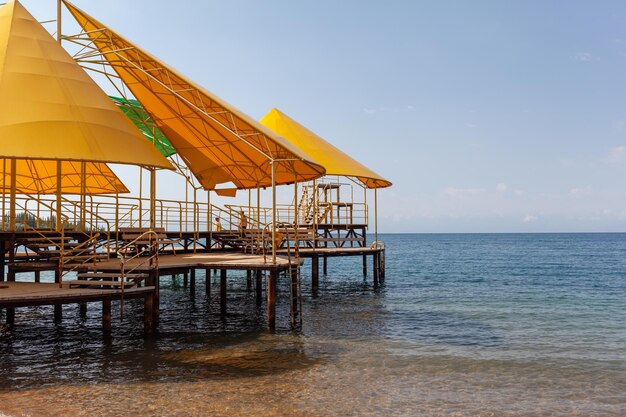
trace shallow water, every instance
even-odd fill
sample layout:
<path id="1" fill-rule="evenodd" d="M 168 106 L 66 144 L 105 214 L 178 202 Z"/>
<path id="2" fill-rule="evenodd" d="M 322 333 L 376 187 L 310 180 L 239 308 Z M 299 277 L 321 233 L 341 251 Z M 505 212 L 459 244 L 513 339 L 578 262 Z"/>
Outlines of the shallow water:
<path id="1" fill-rule="evenodd" d="M 15 329 L 0 328 L 0 416 L 71 416 L 338 415 L 496 415 L 626 415 L 626 234 L 384 235 L 387 248 L 387 280 L 377 289 L 361 274 L 361 258 L 330 259 L 328 275 L 321 278 L 318 297 L 310 296 L 310 264 L 303 269 L 303 328 L 292 330 L 289 323 L 288 286 L 284 279 L 279 283 L 278 330 L 273 335 L 265 332 L 265 304 L 257 305 L 254 294 L 245 291 L 245 275 L 229 275 L 228 313 L 220 315 L 217 286 L 209 300 L 204 296 L 204 272 L 198 272 L 198 286 L 193 300 L 180 278 L 163 282 L 161 319 L 158 333 L 146 339 L 142 334 L 142 302 L 127 302 L 124 322 L 114 321 L 112 337 L 102 337 L 99 304 L 90 305 L 87 320 L 80 319 L 77 306 L 65 306 L 63 324 L 53 325 L 51 306 L 17 310 Z"/>

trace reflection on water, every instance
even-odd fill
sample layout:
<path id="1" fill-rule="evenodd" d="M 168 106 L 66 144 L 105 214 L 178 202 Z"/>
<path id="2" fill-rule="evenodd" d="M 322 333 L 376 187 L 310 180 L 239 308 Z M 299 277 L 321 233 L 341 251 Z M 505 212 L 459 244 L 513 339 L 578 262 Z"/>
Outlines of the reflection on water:
<path id="1" fill-rule="evenodd" d="M 204 295 L 203 272 L 198 271 L 198 287 L 194 299 L 179 279 L 165 279 L 161 296 L 162 310 L 159 332 L 149 337 L 143 337 L 142 304 L 140 300 L 127 302 L 124 322 L 114 321 L 112 337 L 102 337 L 99 304 L 91 305 L 86 319 L 80 319 L 77 306 L 65 306 L 63 324 L 53 325 L 51 306 L 18 311 L 15 330 L 0 328 L 0 416 L 67 416 L 346 415 L 626 415 L 626 352 L 624 260 L 626 235 L 578 236 L 479 236 L 387 236 L 387 283 L 376 289 L 360 275 L 360 259 L 330 259 L 328 276 L 321 278 L 319 296 L 311 297 L 306 277 L 304 283 L 304 328 L 293 331 L 289 325 L 288 285 L 284 279 L 279 288 L 277 333 L 265 331 L 265 304 L 258 305 L 253 294 L 245 291 L 245 275 L 229 274 L 228 314 L 221 315 L 217 286 L 208 300 Z"/>

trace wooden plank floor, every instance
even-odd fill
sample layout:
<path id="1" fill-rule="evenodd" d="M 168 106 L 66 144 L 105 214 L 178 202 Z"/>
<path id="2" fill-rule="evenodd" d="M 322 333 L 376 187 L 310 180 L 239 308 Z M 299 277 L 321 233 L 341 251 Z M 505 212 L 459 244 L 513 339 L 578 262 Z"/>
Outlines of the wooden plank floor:
<path id="1" fill-rule="evenodd" d="M 58 284 L 54 283 L 14 282 L 0 282 L 0 306 L 21 305 L 42 305 L 56 303 L 73 303 L 81 301 L 93 300 L 93 301 L 105 298 L 118 299 L 121 295 L 120 289 L 109 289 L 69 288 L 69 284 L 64 284 L 61 289 Z M 128 288 L 124 290 L 124 298 L 134 298 L 154 291 L 154 287 L 141 287 L 137 288 Z"/>
<path id="2" fill-rule="evenodd" d="M 316 248 L 300 248 L 299 251 L 300 257 L 311 257 L 315 255 L 331 257 L 336 256 L 349 256 L 368 255 L 372 255 L 383 251 L 383 249 L 372 248 L 368 247 L 347 247 L 343 248 L 339 247 L 320 247 Z M 281 249 L 276 252 L 284 257 L 287 253 L 287 249 Z M 294 250 L 293 248 L 289 249 L 293 257 Z"/>
<path id="3" fill-rule="evenodd" d="M 160 255 L 158 262 L 159 269 L 161 273 L 171 269 L 198 268 L 250 270 L 282 270 L 288 268 L 290 263 L 288 257 L 277 257 L 275 266 L 271 263 L 271 254 L 264 259 L 263 255 L 244 254 L 239 252 L 215 252 L 211 253 L 189 253 L 173 255 Z M 127 261 L 125 266 L 126 270 L 147 271 L 151 269 L 145 259 L 138 258 Z M 97 262 L 97 271 L 119 270 L 120 266 L 120 259 L 112 259 L 105 261 Z"/>

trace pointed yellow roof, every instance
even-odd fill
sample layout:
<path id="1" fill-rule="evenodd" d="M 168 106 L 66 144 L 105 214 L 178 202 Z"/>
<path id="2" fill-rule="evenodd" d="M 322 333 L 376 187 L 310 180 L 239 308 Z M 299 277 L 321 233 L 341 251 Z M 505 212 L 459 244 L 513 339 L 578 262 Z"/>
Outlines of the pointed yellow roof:
<path id="1" fill-rule="evenodd" d="M 135 45 L 81 10 L 64 0 L 62 0 L 90 40 L 162 131 L 205 189 L 214 189 L 216 185 L 231 182 L 238 188 L 252 188 L 268 186 L 272 184 L 272 161 L 275 169 L 276 184 L 286 184 L 316 178 L 324 174 L 324 168 L 309 158 L 287 141 L 212 93 L 194 83 L 169 66 Z"/>
<path id="2" fill-rule="evenodd" d="M 57 189 L 57 161 L 49 160 L 32 160 L 16 159 L 16 193 L 21 194 L 35 194 L 39 195 L 56 193 Z M 105 163 L 95 162 L 85 162 L 85 191 L 86 195 L 121 193 L 128 193 L 129 191 L 121 181 Z M 73 161 L 61 161 L 61 193 L 66 194 L 82 194 L 81 162 Z M 11 160 L 0 158 L 0 193 L 9 193 L 11 185 Z"/>
<path id="3" fill-rule="evenodd" d="M 383 178 L 311 131 L 274 107 L 261 119 L 261 123 L 286 139 L 310 157 L 325 167 L 327 175 L 336 175 L 356 178 L 369 188 L 377 188 L 390 187 L 392 183 Z"/>
<path id="4" fill-rule="evenodd" d="M 0 157 L 9 158 L 108 162 L 167 168 L 172 166 L 115 105 L 100 88 L 24 7 L 17 1 L 11 1 L 0 8 Z"/>

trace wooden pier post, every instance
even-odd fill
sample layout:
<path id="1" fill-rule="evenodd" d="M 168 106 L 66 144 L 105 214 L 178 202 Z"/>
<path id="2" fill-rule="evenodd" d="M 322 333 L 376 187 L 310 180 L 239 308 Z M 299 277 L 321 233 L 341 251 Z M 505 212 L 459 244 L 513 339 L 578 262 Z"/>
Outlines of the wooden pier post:
<path id="1" fill-rule="evenodd" d="M 86 319 L 87 315 L 87 304 L 86 302 L 83 302 L 79 303 L 79 315 L 81 319 Z"/>
<path id="2" fill-rule="evenodd" d="M 58 323 L 57 324 L 62 322 L 62 304 L 55 304 L 54 307 L 54 323 Z"/>
<path id="3" fill-rule="evenodd" d="M 211 269 L 205 269 L 205 293 L 207 297 L 210 297 L 211 293 Z"/>
<path id="4" fill-rule="evenodd" d="M 185 289 L 188 285 L 188 272 L 184 272 L 183 275 L 183 285 Z"/>
<path id="5" fill-rule="evenodd" d="M 249 293 L 251 291 L 252 283 L 252 270 L 247 270 L 246 273 L 246 289 Z"/>
<path id="6" fill-rule="evenodd" d="M 149 282 L 148 286 L 154 286 L 154 290 L 152 294 L 152 316 L 153 328 L 157 325 L 159 321 L 160 311 L 160 278 L 158 274 L 158 270 L 153 269 L 149 272 L 149 276 L 148 278 Z"/>
<path id="7" fill-rule="evenodd" d="M 144 333 L 151 333 L 154 327 L 153 322 L 153 295 L 149 294 L 144 297 Z"/>
<path id="8" fill-rule="evenodd" d="M 317 292 L 319 284 L 319 267 L 318 256 L 317 254 L 313 254 L 311 258 L 312 266 L 312 291 L 314 294 Z"/>
<path id="9" fill-rule="evenodd" d="M 367 255 L 363 255 L 363 275 L 364 277 L 367 276 Z"/>
<path id="10" fill-rule="evenodd" d="M 40 281 L 40 271 L 34 271 L 34 279 L 35 283 L 39 283 Z"/>
<path id="11" fill-rule="evenodd" d="M 6 252 L 5 245 L 5 240 L 0 240 L 0 282 L 4 282 L 5 280 L 5 263 L 6 265 L 5 256 L 5 250 Z"/>
<path id="12" fill-rule="evenodd" d="M 222 313 L 226 313 L 227 297 L 227 270 L 223 268 L 220 272 L 220 306 Z"/>
<path id="13" fill-rule="evenodd" d="M 295 324 L 298 313 L 299 315 L 298 308 L 298 273 L 299 265 L 292 265 L 289 270 L 290 276 L 291 285 L 290 290 L 291 300 L 291 308 L 292 324 Z"/>
<path id="14" fill-rule="evenodd" d="M 102 304 L 102 320 L 103 332 L 106 333 L 110 333 L 111 331 L 111 299 L 103 299 Z"/>
<path id="15" fill-rule="evenodd" d="M 373 255 L 373 281 L 375 287 L 379 284 L 379 268 L 378 264 L 379 258 L 377 251 Z"/>
<path id="16" fill-rule="evenodd" d="M 323 256 L 323 274 L 326 275 L 327 275 L 327 256 Z"/>
<path id="17" fill-rule="evenodd" d="M 263 280 L 262 282 L 263 275 L 263 271 L 257 269 L 256 274 L 256 285 L 255 287 L 257 304 L 261 305 L 262 301 L 262 290 Z"/>
<path id="18" fill-rule="evenodd" d="M 275 270 L 271 270 L 269 273 L 267 288 L 267 320 L 269 330 L 274 330 L 276 326 L 276 286 L 277 274 Z"/>
<path id="19" fill-rule="evenodd" d="M 196 281 L 195 267 L 190 270 L 190 295 L 192 298 L 195 297 Z"/>
<path id="20" fill-rule="evenodd" d="M 15 322 L 15 308 L 11 307 L 7 307 L 9 308 L 6 308 L 6 324 L 10 326 L 13 326 Z"/>

